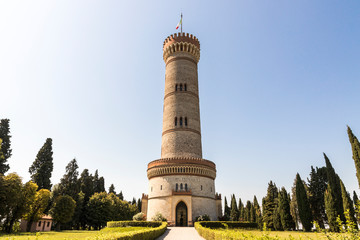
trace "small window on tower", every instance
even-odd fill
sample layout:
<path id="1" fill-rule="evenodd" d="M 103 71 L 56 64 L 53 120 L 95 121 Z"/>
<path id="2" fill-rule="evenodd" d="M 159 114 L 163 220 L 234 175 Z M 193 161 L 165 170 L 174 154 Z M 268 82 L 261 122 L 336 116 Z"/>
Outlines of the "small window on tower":
<path id="1" fill-rule="evenodd" d="M 151 187 L 151 193 L 153 191 L 153 187 Z"/>
<path id="2" fill-rule="evenodd" d="M 178 183 L 176 183 L 176 191 L 178 191 Z"/>
<path id="3" fill-rule="evenodd" d="M 175 91 L 179 90 L 178 89 L 178 84 L 176 84 L 175 87 Z"/>
<path id="4" fill-rule="evenodd" d="M 180 118 L 180 126 L 184 125 L 183 124 L 183 120 L 181 116 Z"/>
<path id="5" fill-rule="evenodd" d="M 180 186 L 180 190 L 183 190 L 183 184 L 181 182 Z"/>
<path id="6" fill-rule="evenodd" d="M 177 117 L 175 117 L 175 126 L 177 126 Z"/>
<path id="7" fill-rule="evenodd" d="M 180 85 L 180 91 L 184 90 L 183 89 L 183 85 L 181 83 Z"/>
<path id="8" fill-rule="evenodd" d="M 185 182 L 185 191 L 187 191 L 188 190 L 187 185 Z"/>
<path id="9" fill-rule="evenodd" d="M 187 91 L 187 84 L 184 84 L 184 91 Z"/>
<path id="10" fill-rule="evenodd" d="M 160 190 L 162 190 L 162 184 L 160 187 Z"/>
<path id="11" fill-rule="evenodd" d="M 201 184 L 201 192 L 203 190 L 203 186 Z"/>
<path id="12" fill-rule="evenodd" d="M 187 126 L 188 125 L 187 118 L 186 116 L 185 118 L 185 126 Z"/>

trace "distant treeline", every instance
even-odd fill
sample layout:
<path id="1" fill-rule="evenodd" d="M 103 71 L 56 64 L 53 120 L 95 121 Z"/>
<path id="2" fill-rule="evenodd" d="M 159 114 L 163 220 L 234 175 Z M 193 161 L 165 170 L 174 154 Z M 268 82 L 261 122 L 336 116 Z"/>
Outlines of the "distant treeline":
<path id="1" fill-rule="evenodd" d="M 256 222 L 260 228 L 270 229 L 279 231 L 286 230 L 299 230 L 300 222 L 303 230 L 309 231 L 314 227 L 323 229 L 327 226 L 330 231 L 339 232 L 341 224 L 353 224 L 356 230 L 360 221 L 360 203 L 356 193 L 354 190 L 352 199 L 343 182 L 331 164 L 330 160 L 324 152 L 325 166 L 319 168 L 311 166 L 311 171 L 306 183 L 297 172 L 290 195 L 283 186 L 280 190 L 272 180 L 268 183 L 267 194 L 262 200 L 262 210 L 255 195 L 253 202 L 247 201 L 245 206 L 240 198 L 238 205 L 234 193 L 231 197 L 231 203 L 229 207 L 225 196 L 224 211 L 224 216 L 219 220 L 243 221 Z M 358 181 L 360 187 L 360 145 L 358 139 L 348 126 L 347 130 L 352 150 Z"/>

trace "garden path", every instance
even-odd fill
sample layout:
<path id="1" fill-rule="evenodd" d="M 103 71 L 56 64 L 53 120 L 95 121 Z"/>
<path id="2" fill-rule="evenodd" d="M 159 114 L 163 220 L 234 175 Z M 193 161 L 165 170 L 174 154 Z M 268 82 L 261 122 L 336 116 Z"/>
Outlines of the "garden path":
<path id="1" fill-rule="evenodd" d="M 163 235 L 156 239 L 157 240 L 205 240 L 205 239 L 201 237 L 195 229 L 194 227 L 168 227 L 166 231 Z"/>

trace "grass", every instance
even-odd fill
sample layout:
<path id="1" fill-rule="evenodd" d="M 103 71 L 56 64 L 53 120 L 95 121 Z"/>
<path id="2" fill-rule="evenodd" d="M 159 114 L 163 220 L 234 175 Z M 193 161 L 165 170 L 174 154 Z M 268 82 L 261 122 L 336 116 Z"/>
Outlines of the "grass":
<path id="1" fill-rule="evenodd" d="M 73 240 L 88 239 L 93 238 L 100 237 L 105 234 L 109 233 L 118 232 L 116 233 L 124 232 L 128 232 L 140 230 L 147 229 L 146 227 L 125 227 L 121 228 L 116 228 L 108 229 L 106 228 L 100 231 L 73 230 L 57 232 L 53 231 L 47 232 L 29 233 L 25 232 L 26 233 L 21 233 L 5 235 L 0 235 L 0 240 L 53 240 L 51 239 L 58 240 L 65 240 L 69 239 Z"/>

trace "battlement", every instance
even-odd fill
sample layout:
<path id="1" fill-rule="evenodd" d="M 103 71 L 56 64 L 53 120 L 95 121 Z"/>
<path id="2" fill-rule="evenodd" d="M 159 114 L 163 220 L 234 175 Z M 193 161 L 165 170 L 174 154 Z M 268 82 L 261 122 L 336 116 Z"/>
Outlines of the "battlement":
<path id="1" fill-rule="evenodd" d="M 164 49 L 169 45 L 179 42 L 185 42 L 193 44 L 199 49 L 200 49 L 200 43 L 198 39 L 194 35 L 187 33 L 174 33 L 176 34 L 172 34 L 166 38 L 163 44 L 163 49 Z"/>
<path id="2" fill-rule="evenodd" d="M 218 200 L 222 200 L 221 194 L 216 193 L 215 195 L 215 199 Z"/>
<path id="3" fill-rule="evenodd" d="M 142 196 L 142 200 L 145 200 L 143 199 L 148 200 L 148 195 L 143 193 Z"/>

